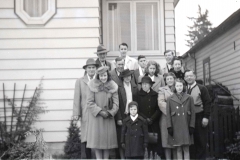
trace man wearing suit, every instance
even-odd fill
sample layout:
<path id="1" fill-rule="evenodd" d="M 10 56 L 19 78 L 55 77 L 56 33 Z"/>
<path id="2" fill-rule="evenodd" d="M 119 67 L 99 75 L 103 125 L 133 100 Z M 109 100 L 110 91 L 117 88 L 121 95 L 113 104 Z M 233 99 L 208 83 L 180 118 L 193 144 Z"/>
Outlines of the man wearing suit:
<path id="1" fill-rule="evenodd" d="M 125 43 L 121 43 L 119 46 L 120 57 L 124 59 L 125 63 L 124 65 L 124 69 L 134 70 L 138 69 L 138 63 L 136 59 L 132 58 L 127 55 L 128 49 L 128 45 Z M 115 60 L 112 64 L 112 70 L 117 67 L 116 66 Z"/>
<path id="2" fill-rule="evenodd" d="M 88 85 L 87 84 L 90 80 L 94 78 L 96 71 L 97 66 L 98 68 L 98 64 L 95 63 L 94 59 L 90 58 L 89 58 L 86 63 L 87 64 L 83 66 L 83 70 L 84 68 L 86 73 L 82 78 L 77 79 L 76 83 L 75 84 L 74 98 L 73 109 L 73 117 L 75 120 L 79 120 L 80 118 L 81 124 L 81 159 L 91 159 L 91 149 L 87 148 L 86 147 L 87 140 L 88 116 L 87 104 L 86 100 L 87 98 L 87 94 L 86 90 L 88 89 Z"/>
<path id="3" fill-rule="evenodd" d="M 104 66 L 108 66 L 110 71 L 111 69 L 111 63 L 106 60 L 107 52 L 110 52 L 108 51 L 107 51 L 105 47 L 104 46 L 100 44 L 97 49 L 97 52 L 94 53 L 97 54 L 98 58 L 97 57 L 96 64 L 100 65 L 99 66 L 99 67 Z"/>
<path id="4" fill-rule="evenodd" d="M 172 60 L 175 55 L 173 54 L 175 54 L 174 51 L 170 50 L 166 50 L 164 53 L 165 59 L 166 59 L 166 63 L 163 67 L 162 69 L 163 73 L 164 74 L 169 72 L 171 68 L 173 68 L 172 64 Z"/>
<path id="5" fill-rule="evenodd" d="M 135 70 L 134 71 L 134 72 L 133 76 L 134 74 L 135 83 L 138 84 L 138 80 L 139 76 L 144 76 L 145 72 L 146 62 L 146 57 L 142 55 L 139 55 L 138 58 L 138 62 L 139 68 Z"/>

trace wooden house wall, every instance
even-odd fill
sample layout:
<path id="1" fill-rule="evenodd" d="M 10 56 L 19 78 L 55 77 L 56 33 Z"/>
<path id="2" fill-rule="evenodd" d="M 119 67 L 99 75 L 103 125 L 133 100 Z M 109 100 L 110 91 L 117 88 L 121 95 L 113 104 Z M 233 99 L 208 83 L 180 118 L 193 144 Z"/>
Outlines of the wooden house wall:
<path id="1" fill-rule="evenodd" d="M 25 97 L 29 99 L 33 95 L 35 87 L 37 87 L 43 75 L 43 92 L 40 99 L 46 104 L 48 113 L 41 115 L 35 126 L 44 129 L 43 138 L 48 142 L 62 142 L 66 140 L 68 134 L 67 127 L 69 127 L 72 114 L 74 88 L 76 79 L 83 76 L 84 71 L 82 67 L 85 63 L 86 59 L 90 57 L 95 57 L 94 53 L 98 45 L 100 32 L 99 27 L 99 0 L 56 0 L 57 8 L 56 13 L 45 26 L 26 26 L 14 13 L 14 0 L 0 0 L 0 100 L 0 119 L 3 119 L 3 91 L 2 84 L 4 83 L 6 91 L 6 96 L 12 99 L 14 83 L 16 83 L 16 90 L 17 106 L 20 106 L 20 99 L 22 96 L 25 84 L 27 84 L 27 89 Z M 8 106 L 8 114 L 11 114 L 10 106 Z M 34 140 L 30 138 L 29 141 Z"/>

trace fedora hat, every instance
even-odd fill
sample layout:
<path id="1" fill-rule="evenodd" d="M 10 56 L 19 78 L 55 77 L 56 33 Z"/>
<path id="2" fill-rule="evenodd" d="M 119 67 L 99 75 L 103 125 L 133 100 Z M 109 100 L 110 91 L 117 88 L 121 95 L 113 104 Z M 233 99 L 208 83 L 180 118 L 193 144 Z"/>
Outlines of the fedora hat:
<path id="1" fill-rule="evenodd" d="M 140 80 L 142 81 L 138 83 L 140 84 L 145 83 L 154 84 L 156 82 L 152 81 L 152 80 L 149 76 L 145 76 Z"/>
<path id="2" fill-rule="evenodd" d="M 99 45 L 97 48 L 97 52 L 95 52 L 95 54 L 104 53 L 110 52 L 102 45 Z"/>
<path id="3" fill-rule="evenodd" d="M 102 74 L 109 70 L 109 67 L 107 66 L 102 66 L 98 68 L 96 73 L 98 74 Z"/>
<path id="4" fill-rule="evenodd" d="M 99 65 L 100 64 L 96 64 L 95 60 L 93 58 L 89 58 L 88 60 L 87 58 L 86 65 L 83 66 L 83 70 L 84 69 L 89 65 L 95 65 L 97 68 Z"/>
<path id="5" fill-rule="evenodd" d="M 129 76 L 133 74 L 133 71 L 128 70 L 130 69 L 126 69 L 124 70 L 123 70 L 119 76 L 120 77 L 124 77 L 122 78 Z"/>

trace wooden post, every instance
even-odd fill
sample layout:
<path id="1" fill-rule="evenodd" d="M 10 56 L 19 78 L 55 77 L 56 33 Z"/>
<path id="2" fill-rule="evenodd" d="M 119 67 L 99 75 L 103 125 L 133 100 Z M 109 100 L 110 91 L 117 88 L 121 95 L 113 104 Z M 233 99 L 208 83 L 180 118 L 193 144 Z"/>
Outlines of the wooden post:
<path id="1" fill-rule="evenodd" d="M 15 103 L 14 105 L 15 101 L 15 95 L 16 83 L 14 83 L 14 90 L 13 97 L 12 110 L 11 123 L 10 130 L 10 134 L 12 137 L 12 128 L 13 122 L 13 118 L 14 114 L 13 116 L 14 110 L 15 105 L 14 107 Z"/>
<path id="2" fill-rule="evenodd" d="M 3 94 L 4 108 L 4 118 L 5 128 L 5 132 L 7 132 L 7 128 L 6 115 L 6 110 L 5 97 L 5 87 L 3 82 Z"/>

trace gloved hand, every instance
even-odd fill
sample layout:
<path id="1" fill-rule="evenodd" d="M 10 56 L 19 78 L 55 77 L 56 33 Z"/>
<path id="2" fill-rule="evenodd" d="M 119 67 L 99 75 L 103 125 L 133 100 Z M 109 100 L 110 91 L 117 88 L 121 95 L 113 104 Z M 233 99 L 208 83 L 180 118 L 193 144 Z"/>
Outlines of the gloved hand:
<path id="1" fill-rule="evenodd" d="M 100 111 L 99 114 L 101 116 L 104 118 L 107 118 L 108 116 L 107 112 L 105 111 Z"/>
<path id="2" fill-rule="evenodd" d="M 152 119 L 150 118 L 145 119 L 147 120 L 148 125 L 151 125 L 152 123 Z"/>
<path id="3" fill-rule="evenodd" d="M 125 148 L 125 144 L 123 142 L 121 145 L 124 150 Z"/>
<path id="4" fill-rule="evenodd" d="M 194 132 L 194 128 L 193 127 L 189 127 L 189 133 L 191 136 Z"/>
<path id="5" fill-rule="evenodd" d="M 172 136 L 173 138 L 173 129 L 174 128 L 170 127 L 166 129 L 168 129 L 168 134 Z"/>

